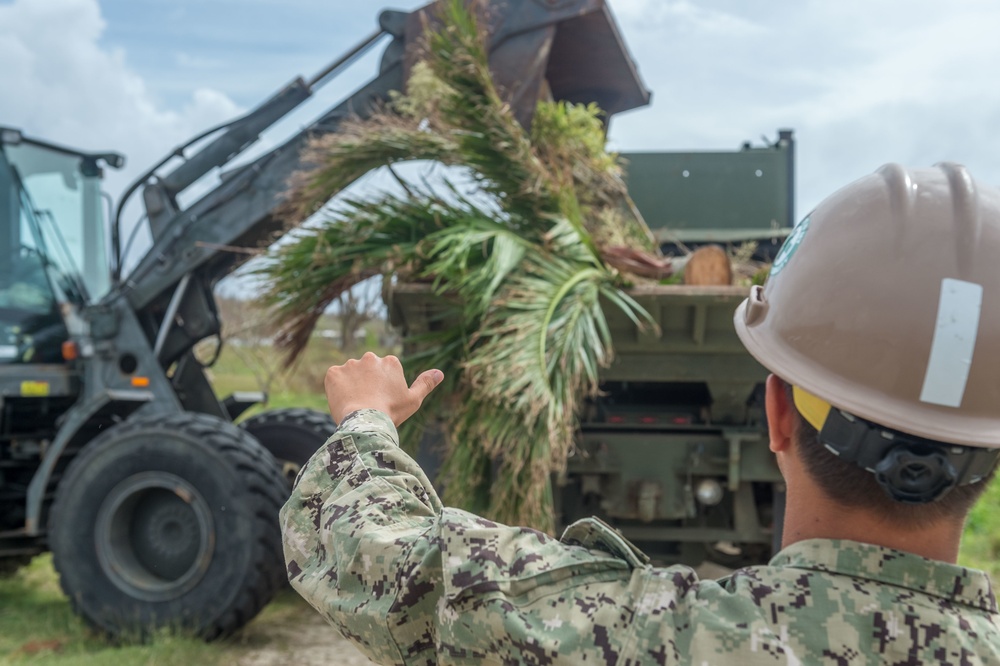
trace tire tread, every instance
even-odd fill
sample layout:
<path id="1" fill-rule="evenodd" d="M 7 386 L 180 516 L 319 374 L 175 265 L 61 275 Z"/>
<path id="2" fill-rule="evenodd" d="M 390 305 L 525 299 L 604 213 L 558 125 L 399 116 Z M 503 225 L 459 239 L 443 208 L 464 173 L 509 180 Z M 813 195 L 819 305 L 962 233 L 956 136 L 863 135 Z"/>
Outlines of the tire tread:
<path id="1" fill-rule="evenodd" d="M 286 578 L 278 519 L 278 513 L 285 500 L 285 482 L 275 461 L 269 452 L 251 436 L 226 422 L 211 416 L 193 413 L 184 413 L 164 416 L 144 417 L 123 422 L 86 446 L 71 464 L 63 483 L 72 484 L 83 469 L 115 440 L 145 429 L 165 429 L 182 432 L 192 438 L 204 441 L 221 455 L 235 472 L 248 492 L 253 508 L 248 513 L 254 522 L 249 546 L 252 550 L 251 561 L 241 588 L 230 604 L 216 617 L 193 629 L 194 633 L 208 640 L 218 639 L 231 634 L 252 619 L 285 583 Z M 94 624 L 66 584 L 61 561 L 53 558 L 62 589 L 66 593 L 75 612 Z M 50 515 L 50 533 L 59 527 L 60 517 L 65 511 L 66 494 L 58 492 Z"/>

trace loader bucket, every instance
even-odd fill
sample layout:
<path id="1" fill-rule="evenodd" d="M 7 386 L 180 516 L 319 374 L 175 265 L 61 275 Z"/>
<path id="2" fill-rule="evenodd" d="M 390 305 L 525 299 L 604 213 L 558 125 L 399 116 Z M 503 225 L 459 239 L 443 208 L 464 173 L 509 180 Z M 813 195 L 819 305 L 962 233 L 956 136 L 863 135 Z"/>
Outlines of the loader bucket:
<path id="1" fill-rule="evenodd" d="M 488 33 L 491 70 L 502 95 L 508 100 L 522 125 L 529 127 L 538 99 L 551 94 L 552 99 L 577 103 L 596 102 L 608 117 L 649 103 L 650 93 L 644 86 L 605 0 L 494 0 L 475 7 Z M 419 57 L 420 36 L 427 25 L 433 25 L 438 3 L 433 3 L 410 14 L 407 23 L 407 43 L 410 47 L 405 62 L 405 79 L 409 78 L 409 70 Z"/>

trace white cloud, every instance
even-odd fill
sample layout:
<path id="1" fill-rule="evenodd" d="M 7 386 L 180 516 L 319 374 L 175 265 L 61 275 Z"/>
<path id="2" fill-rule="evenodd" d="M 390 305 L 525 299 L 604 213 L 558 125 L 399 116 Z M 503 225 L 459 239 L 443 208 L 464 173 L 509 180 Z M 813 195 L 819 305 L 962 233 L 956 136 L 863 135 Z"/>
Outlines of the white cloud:
<path id="1" fill-rule="evenodd" d="M 671 25 L 673 30 L 726 35 L 756 34 L 763 31 L 763 27 L 753 21 L 725 11 L 706 7 L 704 3 L 697 3 L 690 0 L 615 0 L 611 5 L 616 16 L 623 22 L 632 23 L 646 31 L 663 29 L 664 24 Z"/>
<path id="2" fill-rule="evenodd" d="M 226 64 L 222 59 L 216 58 L 203 57 L 191 55 L 183 51 L 179 51 L 174 54 L 174 61 L 179 68 L 210 69 L 217 69 L 222 67 Z"/>
<path id="3" fill-rule="evenodd" d="M 1000 62 L 1000 41 L 995 39 L 995 26 L 1000 25 L 1000 4 L 986 13 L 939 13 L 934 20 L 911 26 L 898 25 L 883 38 L 879 39 L 880 28 L 871 25 L 867 30 L 853 30 L 866 36 L 866 62 L 826 70 L 823 95 L 802 102 L 814 107 L 817 120 L 832 122 L 846 117 L 862 115 L 873 109 L 888 105 L 912 105 L 924 107 L 993 103 L 1000 101 L 1000 89 L 995 84 L 995 73 L 992 63 Z"/>
<path id="4" fill-rule="evenodd" d="M 968 163 L 973 174 L 989 183 L 1000 184 L 1000 167 L 994 157 L 1000 150 L 1000 87 L 995 85 L 995 63 L 1000 62 L 1000 43 L 994 32 L 1000 21 L 1000 4 L 984 0 L 914 0 L 906 4 L 890 0 L 811 0 L 775 3 L 771 0 L 706 0 L 693 9 L 688 1 L 660 3 L 653 0 L 611 0 L 625 37 L 654 96 L 653 108 L 622 117 L 611 126 L 616 146 L 623 148 L 735 149 L 741 142 L 786 126 L 797 130 L 800 213 L 833 189 L 891 160 L 918 167 L 946 159 Z"/>
<path id="5" fill-rule="evenodd" d="M 136 175 L 185 139 L 238 113 L 240 109 L 223 93 L 199 88 L 181 109 L 164 109 L 149 92 L 142 78 L 129 68 L 125 52 L 105 48 L 100 42 L 105 25 L 97 0 L 18 0 L 0 6 L 0 60 L 3 64 L 4 80 L 0 104 L 0 124 L 17 127 L 30 135 L 84 149 L 113 149 L 127 154 L 129 167 L 125 174 L 110 175 L 110 190 L 117 196 L 129 175 Z"/>
<path id="6" fill-rule="evenodd" d="M 910 0 L 784 0 L 608 0 L 645 82 L 654 94 L 652 108 L 625 114 L 612 122 L 612 141 L 618 149 L 730 149 L 786 126 L 795 129 L 799 142 L 799 198 L 802 211 L 832 189 L 892 159 L 922 166 L 945 158 L 965 162 L 986 181 L 1000 184 L 1000 167 L 993 158 L 1000 150 L 1000 87 L 994 83 L 1000 43 L 993 34 L 1000 23 L 1000 4 L 993 0 Z M 118 38 L 130 51 L 113 50 L 101 42 L 105 22 L 96 0 L 0 0 L 0 63 L 4 63 L 0 122 L 69 145 L 126 152 L 134 174 L 187 138 L 238 113 L 230 95 L 248 104 L 264 99 L 296 73 L 309 74 L 370 29 L 377 10 L 361 2 L 347 9 L 322 0 L 220 0 L 210 3 L 172 3 L 170 11 L 185 14 L 183 23 L 151 11 L 115 14 L 109 2 L 107 15 L 143 26 L 141 40 L 127 23 L 117 25 Z M 377 65 L 370 63 L 334 83 L 285 125 L 295 130 L 366 80 Z M 398 0 L 397 5 L 414 7 L 420 0 Z M 239 4 L 238 30 L 231 9 Z M 261 147 L 278 138 L 268 134 Z"/>

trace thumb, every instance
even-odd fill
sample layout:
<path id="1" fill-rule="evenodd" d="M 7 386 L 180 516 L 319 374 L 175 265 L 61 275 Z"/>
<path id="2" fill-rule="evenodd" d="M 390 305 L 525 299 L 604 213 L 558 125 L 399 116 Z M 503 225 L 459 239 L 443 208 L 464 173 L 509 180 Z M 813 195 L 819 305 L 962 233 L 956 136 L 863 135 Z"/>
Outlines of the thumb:
<path id="1" fill-rule="evenodd" d="M 422 372 L 414 381 L 410 388 L 411 395 L 416 398 L 421 402 L 440 384 L 444 376 L 442 371 L 435 369 Z"/>

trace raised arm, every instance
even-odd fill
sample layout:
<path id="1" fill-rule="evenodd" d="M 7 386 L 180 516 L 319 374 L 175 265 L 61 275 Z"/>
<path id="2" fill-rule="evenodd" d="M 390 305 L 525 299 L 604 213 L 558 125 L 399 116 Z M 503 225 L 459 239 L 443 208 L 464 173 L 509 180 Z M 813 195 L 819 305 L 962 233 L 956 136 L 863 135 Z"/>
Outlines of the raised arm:
<path id="1" fill-rule="evenodd" d="M 595 659 L 595 663 L 613 663 L 627 648 L 633 628 L 626 622 L 650 580 L 642 575 L 644 560 L 611 532 L 590 521 L 569 530 L 569 544 L 530 529 L 504 526 L 456 509 L 444 508 L 420 467 L 398 447 L 395 427 L 389 413 L 370 408 L 372 388 L 382 384 L 378 374 L 383 369 L 396 387 L 382 392 L 382 407 L 398 416 L 417 406 L 405 399 L 406 383 L 390 361 L 374 357 L 355 362 L 355 371 L 366 367 L 370 372 L 333 371 L 333 387 L 344 389 L 345 398 L 330 398 L 335 416 L 352 407 L 360 408 L 343 417 L 340 429 L 303 469 L 281 516 L 289 578 L 295 589 L 374 661 L 386 664 L 427 663 L 444 654 L 453 659 L 522 661 L 521 656 L 535 654 L 541 664 L 554 657 Z"/>

